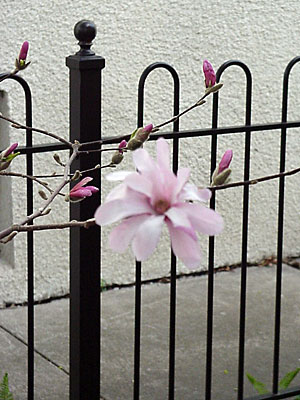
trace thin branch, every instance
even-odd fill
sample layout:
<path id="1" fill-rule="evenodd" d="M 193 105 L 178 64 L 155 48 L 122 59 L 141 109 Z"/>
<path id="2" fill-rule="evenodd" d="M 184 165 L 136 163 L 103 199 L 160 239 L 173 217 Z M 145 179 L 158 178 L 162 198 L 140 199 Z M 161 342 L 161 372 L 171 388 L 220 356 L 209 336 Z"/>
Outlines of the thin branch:
<path id="1" fill-rule="evenodd" d="M 110 167 L 113 168 L 117 167 L 116 166 L 115 164 L 111 164 L 111 163 L 106 165 L 100 166 L 98 167 L 99 164 L 94 167 L 93 168 L 81 171 L 80 170 L 80 174 L 82 174 L 93 171 L 98 169 L 102 169 Z M 65 176 L 62 174 L 56 174 L 54 175 L 39 175 L 35 177 L 37 178 L 57 178 Z M 69 177 L 73 177 L 74 174 L 68 174 Z"/>
<path id="2" fill-rule="evenodd" d="M 27 217 L 26 222 L 23 221 L 21 224 L 15 224 L 0 233 L 0 238 L 0 243 L 7 243 L 8 241 L 13 239 L 18 232 L 22 232 L 37 231 L 46 230 L 63 229 L 77 227 L 81 227 L 88 228 L 96 224 L 95 217 L 85 221 L 72 221 L 64 223 L 49 224 L 37 225 L 29 225 L 23 226 L 27 223 L 38 216 L 44 215 L 44 212 L 50 203 L 48 199 L 48 204 L 37 212 L 35 213 L 40 215 L 34 215 Z M 207 188 L 213 191 L 221 190 L 233 187 L 241 186 L 252 185 L 262 182 L 282 177 L 294 175 L 300 172 L 300 167 L 298 168 L 284 172 L 267 176 L 254 179 L 246 181 L 241 181 L 228 184 L 224 185 L 209 187 Z M 65 184 L 69 182 L 68 180 L 65 182 Z M 73 153 L 74 156 L 77 153 Z M 71 158 L 68 163 L 69 164 Z"/>
<path id="3" fill-rule="evenodd" d="M 212 186 L 207 188 L 211 190 L 212 191 L 216 191 L 230 188 L 234 187 L 250 185 L 254 185 L 258 183 L 278 178 L 288 176 L 294 175 L 300 172 L 300 167 L 295 169 L 284 172 L 263 177 L 253 179 L 246 181 L 240 181 L 226 184 L 217 186 Z"/>
<path id="4" fill-rule="evenodd" d="M 118 146 L 117 148 L 103 148 L 87 150 L 81 150 L 77 153 L 80 154 L 88 154 L 94 152 L 102 152 L 111 151 L 115 151 L 119 150 Z M 98 144 L 98 141 L 95 142 L 83 143 L 82 142 L 81 146 L 86 145 L 90 143 L 94 144 Z M 122 149 L 123 151 L 125 150 L 126 152 L 126 149 Z"/>
<path id="5" fill-rule="evenodd" d="M 0 175 L 3 176 L 9 176 L 25 178 L 30 179 L 36 182 L 41 185 L 47 190 L 51 193 L 54 191 L 50 188 L 49 188 L 48 184 L 44 182 L 39 180 L 37 177 L 29 175 L 19 173 L 3 171 L 0 171 Z"/>
<path id="6" fill-rule="evenodd" d="M 179 118 L 193 109 L 205 103 L 206 102 L 202 99 L 207 96 L 203 96 L 200 100 L 177 115 L 172 117 L 172 118 L 154 127 L 153 130 L 157 130 L 166 125 L 170 123 L 174 122 L 179 119 Z"/>
<path id="7" fill-rule="evenodd" d="M 40 129 L 27 126 L 19 123 L 9 118 L 4 116 L 0 113 L 0 118 L 8 122 L 12 123 L 12 127 L 19 129 L 29 130 L 35 132 L 41 133 L 47 136 L 49 136 L 57 140 L 71 148 L 72 148 L 72 143 L 57 135 L 47 131 Z"/>
<path id="8" fill-rule="evenodd" d="M 90 227 L 96 225 L 95 218 L 92 218 L 85 221 L 76 221 L 76 220 L 68 222 L 62 223 L 47 224 L 39 225 L 26 225 L 26 226 L 15 224 L 12 227 L 12 231 L 15 232 L 24 232 L 39 231 L 46 230 L 63 229 L 77 227 L 83 227 L 88 229 Z"/>
<path id="9" fill-rule="evenodd" d="M 55 198 L 60 192 L 70 181 L 68 177 L 70 167 L 72 163 L 77 156 L 78 149 L 79 145 L 75 143 L 76 144 L 72 144 L 73 152 L 67 163 L 65 167 L 64 176 L 62 181 L 56 188 L 45 202 L 43 206 L 39 209 L 27 217 L 18 225 L 22 226 L 31 223 L 35 219 L 41 216 L 43 216 L 49 206 Z M 11 234 L 14 230 L 13 225 L 5 229 L 0 232 L 0 240 Z"/>

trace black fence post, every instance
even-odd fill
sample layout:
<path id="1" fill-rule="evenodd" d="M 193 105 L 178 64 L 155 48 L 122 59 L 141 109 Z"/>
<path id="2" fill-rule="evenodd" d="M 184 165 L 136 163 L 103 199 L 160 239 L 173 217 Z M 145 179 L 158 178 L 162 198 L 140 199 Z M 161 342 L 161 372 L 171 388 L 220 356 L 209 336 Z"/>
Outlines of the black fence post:
<path id="1" fill-rule="evenodd" d="M 70 236 L 70 400 L 84 400 L 99 399 L 100 393 L 100 230 L 98 226 L 87 229 L 83 228 L 71 229 Z M 101 71 L 105 65 L 105 60 L 94 53 L 90 48 L 96 35 L 96 28 L 93 22 L 84 20 L 76 24 L 74 30 L 75 36 L 79 41 L 80 51 L 74 55 L 67 57 L 66 64 L 70 70 L 70 141 L 77 140 L 82 143 L 101 139 Z M 70 205 L 70 220 L 85 220 L 91 218 L 100 202 L 100 192 L 81 202 Z M 73 170 L 85 170 L 100 164 L 100 153 L 94 152 L 87 156 L 82 155 L 73 164 Z M 99 169 L 87 174 L 95 179 L 93 183 L 96 187 L 100 185 Z"/>

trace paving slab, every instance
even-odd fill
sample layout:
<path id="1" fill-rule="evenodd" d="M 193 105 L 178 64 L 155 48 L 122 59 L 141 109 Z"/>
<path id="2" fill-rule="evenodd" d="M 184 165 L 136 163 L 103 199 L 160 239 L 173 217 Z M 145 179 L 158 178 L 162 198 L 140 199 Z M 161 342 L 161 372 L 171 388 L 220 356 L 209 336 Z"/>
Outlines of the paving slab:
<path id="1" fill-rule="evenodd" d="M 176 400 L 204 400 L 205 380 L 207 283 L 207 276 L 180 278 L 177 282 L 176 376 Z M 102 353 L 101 393 L 106 400 L 130 400 L 132 396 L 134 325 L 134 288 L 125 288 L 102 292 Z M 231 400 L 236 398 L 238 358 L 240 284 L 240 268 L 215 274 L 214 317 L 212 400 Z M 142 286 L 141 382 L 141 400 L 166 400 L 168 396 L 168 355 L 169 303 L 170 285 L 157 283 Z M 271 387 L 273 350 L 276 267 L 248 267 L 247 294 L 245 360 L 245 371 L 250 373 Z M 35 307 L 35 348 L 58 365 L 68 370 L 68 313 L 69 303 L 67 298 Z M 283 272 L 280 376 L 300 366 L 300 270 L 284 265 Z M 0 324 L 17 336 L 26 340 L 26 306 L 17 308 L 0 310 Z M 8 364 L 13 372 L 15 361 L 18 366 L 19 378 L 11 377 L 16 393 L 24 391 L 19 379 L 26 376 L 26 353 L 22 363 L 7 354 L 12 350 L 0 341 L 0 353 L 10 360 Z M 49 390 L 54 388 L 59 399 L 65 399 L 66 384 L 63 388 L 53 380 L 49 386 Z M 255 393 L 249 383 L 245 380 L 245 395 L 249 396 Z M 5 364 L 0 356 L 0 372 Z M 63 374 L 60 370 L 49 363 L 49 367 Z M 300 384 L 300 378 L 296 377 L 295 384 Z M 44 397 L 50 400 L 56 397 Z"/>
<path id="2" fill-rule="evenodd" d="M 26 346 L 14 337 L 2 329 L 0 327 L 0 372 L 1 380 L 5 372 L 7 372 L 9 377 L 9 386 L 15 400 L 27 400 L 27 346 Z M 67 400 L 69 395 L 68 390 L 69 384 L 67 375 L 40 356 L 36 354 L 35 359 L 35 399 L 40 400 Z"/>

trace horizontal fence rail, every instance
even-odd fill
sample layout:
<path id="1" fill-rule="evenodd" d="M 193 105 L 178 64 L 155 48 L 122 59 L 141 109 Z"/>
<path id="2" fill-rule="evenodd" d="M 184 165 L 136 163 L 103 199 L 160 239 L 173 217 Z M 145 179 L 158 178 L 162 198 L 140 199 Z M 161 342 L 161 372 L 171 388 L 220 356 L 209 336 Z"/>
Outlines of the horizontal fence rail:
<path id="1" fill-rule="evenodd" d="M 100 266 L 101 260 L 100 229 L 96 226 L 94 231 L 76 228 L 70 237 L 70 274 L 71 278 L 70 295 L 71 299 L 70 320 L 70 400 L 94 399 L 99 398 L 100 374 Z M 217 164 L 218 139 L 220 135 L 237 134 L 244 134 L 244 181 L 250 180 L 251 144 L 251 136 L 254 132 L 261 133 L 271 130 L 281 130 L 279 173 L 285 172 L 287 129 L 300 128 L 300 121 L 287 121 L 288 99 L 288 83 L 291 70 L 300 60 L 297 56 L 288 65 L 284 73 L 281 121 L 264 124 L 251 124 L 252 100 L 252 75 L 247 65 L 235 59 L 222 64 L 217 73 L 217 83 L 225 72 L 233 66 L 241 68 L 244 72 L 246 85 L 244 125 L 218 127 L 219 105 L 219 93 L 213 94 L 213 103 L 211 128 L 188 130 L 179 130 L 179 118 L 173 122 L 173 130 L 151 134 L 150 141 L 163 137 L 172 141 L 173 151 L 172 167 L 175 174 L 178 170 L 180 138 L 211 137 L 210 170 L 212 174 Z M 67 58 L 67 64 L 70 69 L 70 136 L 72 141 L 87 142 L 98 141 L 99 146 L 120 143 L 120 137 L 101 137 L 101 72 L 105 64 L 104 59 L 95 55 L 90 49 L 92 41 L 96 34 L 95 27 L 85 20 L 74 30 L 82 49 L 75 55 Z M 300 394 L 300 387 L 279 391 L 281 307 L 282 275 L 282 263 L 284 228 L 285 177 L 279 178 L 278 197 L 277 256 L 276 277 L 276 292 L 273 359 L 272 393 L 244 398 L 245 337 L 247 294 L 247 267 L 249 207 L 250 201 L 249 185 L 244 185 L 243 192 L 240 302 L 239 317 L 239 327 L 237 392 L 236 396 L 237 400 L 257 400 L 286 399 Z M 213 346 L 215 247 L 214 237 L 209 237 L 208 251 L 206 359 L 205 400 L 211 400 L 213 388 Z M 69 150 L 68 146 L 61 143 L 50 143 L 42 145 L 32 145 L 32 113 L 30 89 L 25 81 L 18 76 L 8 76 L 0 73 L 0 80 L 13 79 L 23 87 L 25 95 L 26 128 L 26 145 L 17 148 L 26 158 L 26 173 L 33 176 L 33 155 L 46 152 Z M 28 297 L 28 400 L 34 400 L 34 259 L 33 232 L 27 232 Z M 176 399 L 176 302 L 177 260 L 172 250 L 170 256 L 169 350 L 168 400 Z M 133 399 L 138 400 L 141 396 L 140 392 L 142 297 L 141 261 L 135 263 L 136 274 L 135 278 L 134 341 Z M 178 115 L 180 107 L 180 81 L 177 72 L 171 65 L 164 63 L 153 63 L 145 69 L 139 80 L 138 97 L 137 127 L 143 126 L 144 110 L 144 88 L 148 76 L 156 70 L 165 70 L 173 77 L 173 116 Z M 95 203 L 85 206 L 85 202 L 71 207 L 71 218 L 81 220 L 91 217 L 90 210 L 100 204 L 100 197 L 95 196 Z M 27 179 L 27 213 L 31 214 L 33 210 L 33 193 L 32 180 Z M 92 159 L 77 162 L 76 169 L 84 169 L 101 162 L 101 152 Z M 217 193 L 213 192 L 209 206 L 214 209 L 217 207 Z M 91 242 L 95 256 L 90 257 Z M 100 176 L 96 174 L 95 179 L 101 184 Z M 87 144 L 83 150 L 88 150 L 91 145 Z M 128 139 L 130 135 L 124 135 L 123 139 Z"/>

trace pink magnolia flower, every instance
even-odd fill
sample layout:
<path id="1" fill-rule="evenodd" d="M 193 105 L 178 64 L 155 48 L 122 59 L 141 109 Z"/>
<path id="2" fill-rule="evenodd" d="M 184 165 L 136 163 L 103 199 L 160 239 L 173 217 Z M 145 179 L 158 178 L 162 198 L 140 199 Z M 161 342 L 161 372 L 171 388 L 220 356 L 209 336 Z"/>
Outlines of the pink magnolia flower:
<path id="1" fill-rule="evenodd" d="M 233 151 L 231 150 L 227 150 L 222 157 L 222 158 L 219 164 L 218 171 L 219 174 L 229 167 L 232 160 L 233 155 Z"/>
<path id="2" fill-rule="evenodd" d="M 24 61 L 25 62 L 26 60 L 29 47 L 29 42 L 27 41 L 25 41 L 22 45 L 19 56 L 18 60 L 20 61 Z"/>
<path id="3" fill-rule="evenodd" d="M 133 152 L 133 159 L 138 172 L 121 171 L 110 174 L 109 180 L 122 180 L 124 181 L 112 190 L 104 203 L 96 211 L 95 215 L 96 223 L 100 225 L 106 225 L 121 220 L 120 224 L 111 231 L 109 241 L 110 247 L 117 252 L 124 252 L 131 241 L 134 255 L 138 261 L 144 261 L 152 254 L 158 243 L 163 225 L 166 224 L 170 235 L 172 248 L 176 256 L 180 258 L 187 267 L 194 268 L 198 266 L 201 258 L 201 254 L 196 232 L 212 235 L 220 233 L 223 227 L 222 217 L 213 210 L 199 204 L 188 202 L 193 201 L 205 202 L 210 199 L 211 193 L 208 189 L 199 190 L 196 186 L 188 182 L 190 170 L 186 168 L 179 169 L 177 176 L 170 170 L 169 153 L 169 148 L 165 139 L 161 138 L 157 140 L 157 163 L 153 160 L 145 149 L 138 149 Z"/>
<path id="4" fill-rule="evenodd" d="M 89 182 L 93 180 L 93 178 L 91 177 L 85 177 L 77 184 L 72 188 L 69 194 L 69 199 L 72 201 L 78 201 L 84 199 L 84 198 L 92 196 L 92 194 L 98 192 L 99 190 L 97 187 L 93 186 L 83 186 L 85 185 Z"/>
<path id="5" fill-rule="evenodd" d="M 213 68 L 211 64 L 208 60 L 204 60 L 203 65 L 203 70 L 205 78 L 205 84 L 207 88 L 210 87 L 214 86 L 216 82 L 216 76 Z"/>

